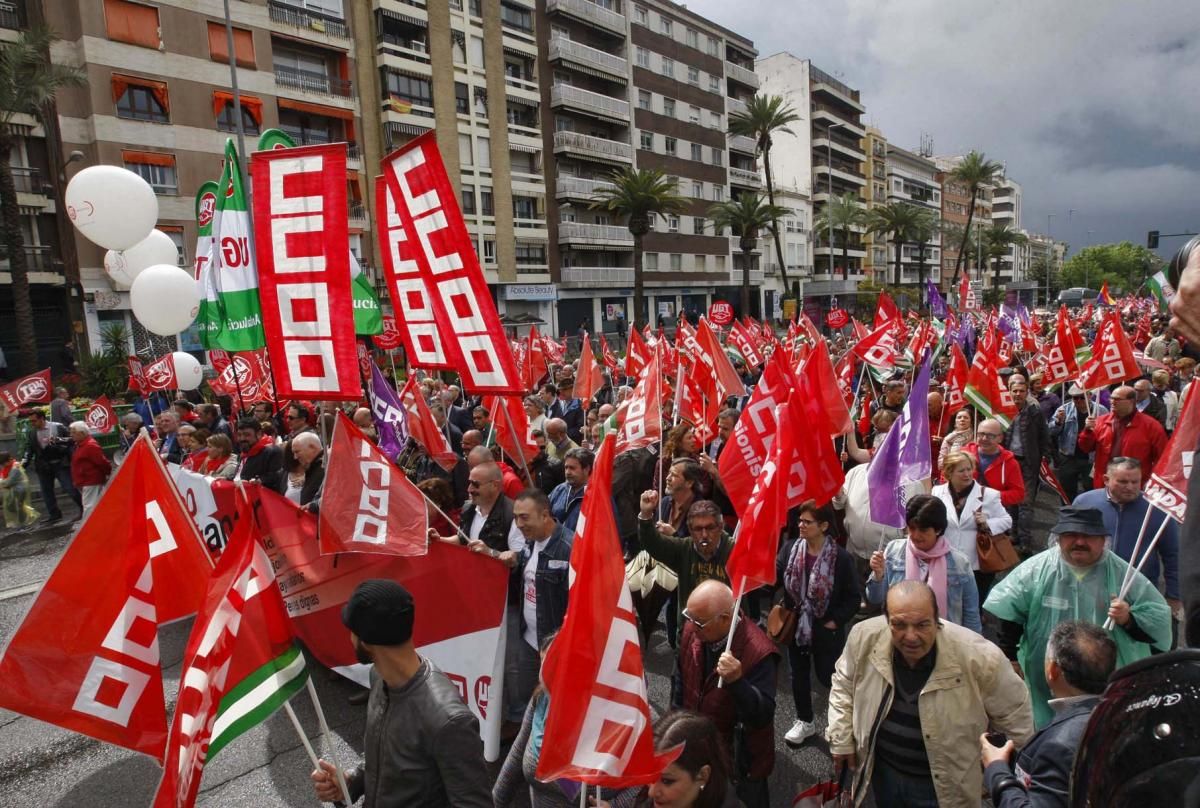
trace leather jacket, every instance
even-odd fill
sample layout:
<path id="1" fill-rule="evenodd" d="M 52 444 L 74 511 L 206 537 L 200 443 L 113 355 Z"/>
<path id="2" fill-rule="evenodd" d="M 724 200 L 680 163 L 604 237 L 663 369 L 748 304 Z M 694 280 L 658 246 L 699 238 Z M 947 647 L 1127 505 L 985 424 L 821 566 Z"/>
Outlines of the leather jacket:
<path id="1" fill-rule="evenodd" d="M 368 703 L 364 747 L 366 760 L 347 777 L 347 785 L 354 802 L 364 796 L 363 808 L 492 808 L 491 784 L 484 758 L 477 718 L 463 702 L 457 687 L 426 658 L 412 679 L 401 687 L 391 688 L 372 670 L 372 685 Z"/>

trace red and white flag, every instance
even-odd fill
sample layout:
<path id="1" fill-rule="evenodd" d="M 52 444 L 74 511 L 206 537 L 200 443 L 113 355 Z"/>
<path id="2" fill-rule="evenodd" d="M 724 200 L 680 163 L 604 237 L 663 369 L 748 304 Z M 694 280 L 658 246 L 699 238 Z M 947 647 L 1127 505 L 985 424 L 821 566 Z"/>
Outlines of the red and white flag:
<path id="1" fill-rule="evenodd" d="M 675 750 L 656 756 L 636 616 L 627 583 L 619 538 L 611 503 L 614 438 L 603 442 L 580 511 L 570 561 L 573 577 L 565 619 L 543 665 L 543 679 L 551 697 L 536 774 L 543 783 L 563 778 L 612 788 L 654 783 L 679 752 Z"/>
<path id="2" fill-rule="evenodd" d="M 757 369 L 764 363 L 757 341 L 754 337 L 754 333 L 749 328 L 739 321 L 735 321 L 730 328 L 729 339 L 743 357 L 749 367 Z"/>
<path id="3" fill-rule="evenodd" d="M 363 394 L 356 360 L 356 351 L 347 210 L 346 143 L 334 143 L 254 152 L 251 157 L 259 286 L 264 334 L 275 371 L 276 394 L 281 397 L 332 400 L 359 400 Z"/>
<path id="4" fill-rule="evenodd" d="M 531 327 L 527 340 L 526 384 L 526 389 L 532 389 L 548 375 L 547 356 L 544 339 L 538 332 L 535 325 Z"/>
<path id="5" fill-rule="evenodd" d="M 390 351 L 400 346 L 401 342 L 401 333 L 397 324 L 395 316 L 390 315 L 382 315 L 382 321 L 383 331 L 380 333 L 371 337 L 375 347 L 383 350 Z"/>
<path id="6" fill-rule="evenodd" d="M 615 373 L 619 366 L 618 361 L 611 351 L 607 343 L 605 336 L 602 334 L 599 339 L 601 355 L 603 363 L 610 373 Z"/>
<path id="7" fill-rule="evenodd" d="M 271 560 L 262 544 L 262 534 L 243 495 L 242 506 L 233 537 L 210 579 L 204 601 L 187 642 L 179 690 L 163 774 L 153 802 L 154 808 L 193 808 L 205 766 L 234 739 L 268 718 L 306 683 L 308 675 L 304 657 L 293 636 L 291 623 L 276 582 Z"/>
<path id="8" fill-rule="evenodd" d="M 639 378 L 643 368 L 650 362 L 652 350 L 646 345 L 644 338 L 631 322 L 629 330 L 629 334 L 625 360 L 625 375 L 634 378 Z"/>
<path id="9" fill-rule="evenodd" d="M 745 385 L 720 343 L 718 338 L 706 319 L 702 316 L 695 340 L 703 353 L 702 361 L 710 367 L 716 378 L 722 398 L 733 396 L 741 396 L 745 394 Z"/>
<path id="10" fill-rule="evenodd" d="M 408 413 L 408 426 L 410 436 L 420 445 L 427 455 L 448 472 L 457 465 L 458 460 L 445 434 L 438 426 L 416 382 L 415 375 L 410 375 L 400 393 L 400 402 Z"/>
<path id="11" fill-rule="evenodd" d="M 662 407 L 662 380 L 658 356 L 653 354 L 640 376 L 632 394 L 619 410 L 620 427 L 617 438 L 617 453 L 648 446 L 661 441 L 663 436 Z"/>
<path id="12" fill-rule="evenodd" d="M 943 420 L 948 419 L 968 404 L 965 395 L 968 372 L 968 367 L 964 353 L 958 343 L 950 343 L 951 357 L 945 380 L 944 413 Z"/>
<path id="13" fill-rule="evenodd" d="M 965 271 L 961 277 L 959 285 L 959 311 L 966 312 L 978 311 L 980 308 L 978 300 L 974 290 L 971 286 L 969 279 Z"/>
<path id="14" fill-rule="evenodd" d="M 424 555 L 427 551 L 428 516 L 423 493 L 362 433 L 344 413 L 338 412 L 326 463 L 325 482 L 319 517 L 319 538 L 322 553 L 359 552 L 406 556 Z"/>
<path id="15" fill-rule="evenodd" d="M 127 389 L 131 391 L 135 391 L 144 396 L 151 392 L 145 378 L 144 366 L 141 360 L 137 357 L 132 355 L 127 357 L 127 364 L 129 373 L 129 377 Z"/>
<path id="16" fill-rule="evenodd" d="M 52 397 L 51 378 L 50 368 L 16 380 L 0 388 L 0 398 L 9 411 L 15 411 L 24 404 L 34 402 L 50 402 Z"/>
<path id="17" fill-rule="evenodd" d="M 873 324 L 873 328 L 877 329 L 882 326 L 899 322 L 903 328 L 903 318 L 900 311 L 894 301 L 887 292 L 881 292 L 878 301 Z"/>
<path id="18" fill-rule="evenodd" d="M 142 380 L 147 392 L 161 390 L 172 390 L 178 388 L 178 382 L 176 377 L 173 354 L 169 353 L 142 368 Z"/>
<path id="19" fill-rule="evenodd" d="M 1134 379 L 1141 375 L 1131 344 L 1123 329 L 1119 316 L 1115 310 L 1109 310 L 1105 314 L 1092 347 L 1092 355 L 1080 368 L 1079 383 L 1086 390 L 1093 390 Z"/>
<path id="20" fill-rule="evenodd" d="M 497 443 L 514 464 L 521 466 L 523 459 L 526 464 L 538 454 L 539 447 L 532 435 L 532 430 L 520 396 L 484 396 L 481 404 L 491 413 Z"/>
<path id="21" fill-rule="evenodd" d="M 848 407 L 845 401 L 838 378 L 829 356 L 826 342 L 823 340 L 817 343 L 802 366 L 797 369 L 797 376 L 806 387 L 818 394 L 820 404 L 824 409 L 831 431 L 831 436 L 845 435 L 853 428 Z"/>
<path id="22" fill-rule="evenodd" d="M 458 193 L 448 176 L 437 145 L 436 133 L 431 130 L 383 158 L 383 179 L 377 185 L 377 224 L 391 296 L 411 363 L 424 368 L 448 368 L 458 371 L 464 389 L 473 393 L 524 394 L 525 386 L 517 372 L 502 326 L 460 210 Z"/>
<path id="23" fill-rule="evenodd" d="M 851 351 L 874 369 L 886 371 L 894 368 L 898 343 L 896 338 L 894 321 L 887 321 L 876 327 L 853 345 Z"/>
<path id="24" fill-rule="evenodd" d="M 116 428 L 118 424 L 117 417 L 107 396 L 103 395 L 96 399 L 86 413 L 84 419 L 89 429 L 94 432 L 105 433 L 109 432 Z"/>
<path id="25" fill-rule="evenodd" d="M 1192 472 L 1196 448 L 1200 443 L 1200 396 L 1192 392 L 1185 397 L 1176 427 L 1146 484 L 1143 493 L 1149 502 L 1179 522 L 1183 523 L 1187 510 L 1187 494 L 1190 476 Z"/>
<path id="26" fill-rule="evenodd" d="M 43 586 L 0 658 L 0 707 L 163 760 L 167 731 L 157 627 L 196 612 L 202 601 L 213 563 L 152 445 L 144 438 L 136 441 L 97 506 L 91 511 Z"/>
<path id="27" fill-rule="evenodd" d="M 744 513 L 755 484 L 776 434 L 775 408 L 786 401 L 795 384 L 795 377 L 787 363 L 784 351 L 775 351 L 766 361 L 763 371 L 729 438 L 730 449 L 721 452 L 718 464 L 720 478 L 732 505 L 739 515 Z"/>
<path id="28" fill-rule="evenodd" d="M 576 373 L 575 392 L 586 409 L 595 393 L 599 390 L 603 383 L 603 371 L 601 366 L 597 364 L 594 357 L 589 334 L 585 330 L 581 341 L 580 356 Z"/>
<path id="29" fill-rule="evenodd" d="M 262 377 L 262 365 L 257 359 L 256 352 L 244 352 L 232 354 L 220 351 L 225 357 L 223 361 L 217 357 L 217 351 L 211 351 L 211 361 L 217 376 L 209 381 L 210 387 L 219 394 L 226 395 L 247 405 L 263 400 L 272 400 L 269 388 L 269 378 Z M 264 347 L 257 351 L 265 351 Z"/>
<path id="30" fill-rule="evenodd" d="M 853 407 L 855 398 L 853 384 L 855 368 L 855 358 L 852 352 L 847 352 L 838 362 L 835 366 L 835 374 L 839 390 L 842 396 L 843 402 L 848 411 Z"/>

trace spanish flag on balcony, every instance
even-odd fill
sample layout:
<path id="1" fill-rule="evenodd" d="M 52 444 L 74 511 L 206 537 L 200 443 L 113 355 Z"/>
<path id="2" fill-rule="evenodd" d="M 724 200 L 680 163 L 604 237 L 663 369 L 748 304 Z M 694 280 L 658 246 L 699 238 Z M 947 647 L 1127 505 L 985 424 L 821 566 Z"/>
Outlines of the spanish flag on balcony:
<path id="1" fill-rule="evenodd" d="M 400 114 L 406 114 L 411 112 L 413 105 L 411 101 L 393 94 L 389 96 L 389 109 Z"/>
<path id="2" fill-rule="evenodd" d="M 1109 292 L 1107 280 L 1103 283 L 1098 296 L 1097 294 L 1096 302 L 1101 305 L 1110 306 L 1116 305 L 1116 302 Z"/>

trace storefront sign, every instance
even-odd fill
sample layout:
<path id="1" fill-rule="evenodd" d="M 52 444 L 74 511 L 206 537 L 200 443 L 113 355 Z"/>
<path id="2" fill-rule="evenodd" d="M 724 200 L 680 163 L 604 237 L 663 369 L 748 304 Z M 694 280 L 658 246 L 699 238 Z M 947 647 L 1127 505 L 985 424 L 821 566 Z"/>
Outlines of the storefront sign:
<path id="1" fill-rule="evenodd" d="M 547 301 L 554 301 L 558 299 L 557 288 L 554 284 L 509 284 L 503 286 L 505 300 Z"/>

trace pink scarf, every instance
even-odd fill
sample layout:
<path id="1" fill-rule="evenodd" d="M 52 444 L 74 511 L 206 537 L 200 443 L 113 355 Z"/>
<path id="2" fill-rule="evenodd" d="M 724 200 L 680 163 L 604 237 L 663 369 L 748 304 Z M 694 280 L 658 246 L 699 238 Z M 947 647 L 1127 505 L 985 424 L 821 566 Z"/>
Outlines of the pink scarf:
<path id="1" fill-rule="evenodd" d="M 925 562 L 929 573 L 925 581 L 935 593 L 940 617 L 945 619 L 948 615 L 947 602 L 947 563 L 945 559 L 951 548 L 943 535 L 929 551 L 923 551 L 916 547 L 910 539 L 905 542 L 906 553 L 905 580 L 922 580 L 921 571 L 917 560 Z"/>

